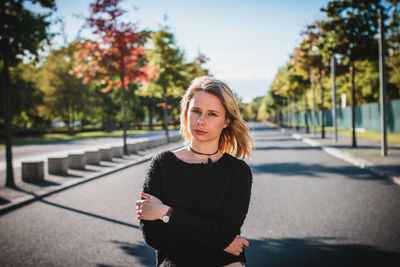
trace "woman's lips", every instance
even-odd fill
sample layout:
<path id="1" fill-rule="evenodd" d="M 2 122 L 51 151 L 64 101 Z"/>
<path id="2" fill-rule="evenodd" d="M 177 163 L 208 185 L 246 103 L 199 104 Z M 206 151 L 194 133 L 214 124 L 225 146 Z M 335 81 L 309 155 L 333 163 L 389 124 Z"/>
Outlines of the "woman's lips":
<path id="1" fill-rule="evenodd" d="M 196 133 L 202 135 L 202 134 L 206 134 L 207 132 L 202 131 L 198 130 L 195 130 Z"/>

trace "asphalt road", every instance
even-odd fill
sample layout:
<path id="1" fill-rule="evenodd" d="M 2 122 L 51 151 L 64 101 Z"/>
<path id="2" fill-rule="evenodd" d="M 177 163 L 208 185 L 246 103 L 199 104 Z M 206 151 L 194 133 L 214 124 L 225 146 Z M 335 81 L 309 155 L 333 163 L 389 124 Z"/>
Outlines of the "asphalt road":
<path id="1" fill-rule="evenodd" d="M 248 266 L 371 266 L 400 266 L 400 187 L 388 181 L 333 157 L 314 147 L 309 146 L 276 129 L 260 124 L 250 124 L 253 130 L 256 149 L 248 162 L 253 172 L 254 181 L 250 209 L 241 234 L 250 240 L 250 246 L 247 250 Z M 134 203 L 138 197 L 147 167 L 147 162 L 59 193 L 11 212 L 0 217 L 0 266 L 155 266 L 154 251 L 143 243 L 135 216 Z"/>

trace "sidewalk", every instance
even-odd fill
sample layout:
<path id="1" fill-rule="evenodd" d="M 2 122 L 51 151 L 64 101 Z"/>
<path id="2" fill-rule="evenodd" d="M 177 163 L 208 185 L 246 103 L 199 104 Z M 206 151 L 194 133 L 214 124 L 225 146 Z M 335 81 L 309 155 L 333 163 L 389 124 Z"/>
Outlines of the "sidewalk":
<path id="1" fill-rule="evenodd" d="M 380 143 L 378 142 L 368 140 L 357 137 L 357 148 L 352 147 L 351 136 L 338 136 L 338 142 L 334 141 L 332 131 L 326 131 L 325 138 L 321 138 L 321 132 L 317 131 L 315 135 L 312 133 L 312 129 L 310 129 L 310 133 L 306 133 L 304 128 L 302 128 L 298 131 L 292 128 L 280 128 L 284 132 L 291 133 L 293 137 L 302 141 L 312 146 L 320 147 L 326 152 L 336 157 L 349 162 L 356 166 L 366 169 L 377 175 L 382 176 L 391 180 L 400 186 L 400 145 L 394 145 L 388 146 L 388 155 L 385 157 L 380 156 Z M 269 124 L 277 127 L 274 124 Z"/>
<path id="2" fill-rule="evenodd" d="M 86 165 L 85 170 L 68 169 L 68 175 L 55 175 L 46 173 L 44 182 L 33 183 L 23 182 L 21 178 L 20 172 L 15 172 L 15 178 L 16 188 L 7 188 L 0 185 L 0 215 L 37 200 L 55 193 L 89 181 L 104 176 L 149 160 L 160 151 L 167 150 L 174 150 L 183 146 L 180 142 L 177 142 L 164 145 L 138 152 L 138 154 L 132 154 L 125 156 L 122 158 L 115 158 L 111 161 L 101 161 L 101 165 Z"/>

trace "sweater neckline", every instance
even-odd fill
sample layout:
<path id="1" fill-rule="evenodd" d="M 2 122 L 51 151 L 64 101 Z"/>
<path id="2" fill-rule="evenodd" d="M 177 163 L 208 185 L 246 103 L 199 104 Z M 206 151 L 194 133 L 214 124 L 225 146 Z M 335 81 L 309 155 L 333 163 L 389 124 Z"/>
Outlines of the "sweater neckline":
<path id="1" fill-rule="evenodd" d="M 227 157 L 228 153 L 224 152 L 224 154 L 216 161 L 211 164 L 209 164 L 206 162 L 187 162 L 177 157 L 173 152 L 168 150 L 167 152 L 171 154 L 178 162 L 180 162 L 185 165 L 200 166 L 208 166 L 220 163 L 221 162 Z"/>

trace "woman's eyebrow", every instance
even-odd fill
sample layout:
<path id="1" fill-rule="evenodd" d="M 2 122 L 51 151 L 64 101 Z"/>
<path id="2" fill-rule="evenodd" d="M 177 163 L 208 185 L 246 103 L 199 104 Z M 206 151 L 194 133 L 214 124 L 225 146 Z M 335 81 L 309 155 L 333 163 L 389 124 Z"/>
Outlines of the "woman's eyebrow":
<path id="1" fill-rule="evenodd" d="M 219 111 L 213 110 L 207 110 L 210 112 L 221 113 Z M 201 108 L 197 107 L 193 106 L 195 107 L 192 107 L 192 109 L 197 109 L 201 110 Z"/>

